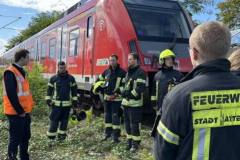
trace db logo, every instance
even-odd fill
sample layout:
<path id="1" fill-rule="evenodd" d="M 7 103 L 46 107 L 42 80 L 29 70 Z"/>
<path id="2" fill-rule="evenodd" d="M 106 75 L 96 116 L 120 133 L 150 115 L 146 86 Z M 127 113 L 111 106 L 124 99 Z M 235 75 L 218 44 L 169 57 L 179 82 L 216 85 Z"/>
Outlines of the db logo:
<path id="1" fill-rule="evenodd" d="M 100 21 L 99 19 L 98 26 L 99 31 L 103 31 L 104 30 L 106 26 L 105 27 L 105 22 L 102 18 Z"/>

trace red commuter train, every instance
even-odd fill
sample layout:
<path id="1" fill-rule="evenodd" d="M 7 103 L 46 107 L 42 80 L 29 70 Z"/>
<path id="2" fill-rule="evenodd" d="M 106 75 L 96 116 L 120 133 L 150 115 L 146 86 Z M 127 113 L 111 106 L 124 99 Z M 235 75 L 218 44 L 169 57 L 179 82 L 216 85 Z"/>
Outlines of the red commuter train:
<path id="1" fill-rule="evenodd" d="M 82 0 L 66 11 L 60 19 L 51 25 L 30 38 L 19 44 L 4 54 L 2 58 L 6 62 L 10 60 L 17 48 L 24 48 L 29 50 L 31 54 L 31 61 L 35 61 L 41 64 L 45 67 L 44 76 L 48 78 L 57 72 L 57 62 L 61 60 L 66 62 L 68 70 L 75 77 L 78 84 L 79 92 L 85 95 L 89 92 L 92 84 L 108 65 L 108 57 L 113 54 L 118 54 L 120 65 L 127 70 L 127 59 L 128 53 L 133 52 L 137 53 L 140 58 L 140 64 L 147 74 L 147 85 L 145 106 L 150 112 L 149 105 L 149 95 L 154 74 L 158 71 L 158 57 L 160 52 L 167 48 L 171 48 L 177 54 L 178 69 L 183 72 L 189 72 L 192 68 L 188 52 L 188 40 L 193 27 L 193 23 L 185 10 L 180 5 L 178 1 L 164 0 Z"/>

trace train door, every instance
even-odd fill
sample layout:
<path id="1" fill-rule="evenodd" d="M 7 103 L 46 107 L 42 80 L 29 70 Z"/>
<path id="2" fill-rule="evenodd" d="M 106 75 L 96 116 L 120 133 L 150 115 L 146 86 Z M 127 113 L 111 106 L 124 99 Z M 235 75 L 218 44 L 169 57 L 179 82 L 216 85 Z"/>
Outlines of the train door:
<path id="1" fill-rule="evenodd" d="M 79 59 L 78 61 L 79 65 L 78 69 L 79 69 L 78 71 L 82 77 L 83 79 L 84 75 L 84 71 L 85 61 L 83 60 L 85 60 L 84 56 L 85 58 L 86 46 L 86 37 L 85 39 L 86 32 L 85 27 L 86 29 L 86 23 L 84 21 L 80 21 L 79 25 L 80 31 L 80 35 L 79 40 L 80 38 L 79 49 Z"/>
<path id="2" fill-rule="evenodd" d="M 84 69 L 83 73 L 85 76 L 85 82 L 87 83 L 91 83 L 93 80 L 93 75 L 94 57 L 94 24 L 94 16 L 92 15 L 86 18 L 87 22 L 85 37 L 84 35 L 85 41 L 84 39 L 85 44 L 85 48 L 86 48 L 84 52 L 83 58 L 84 62 Z"/>

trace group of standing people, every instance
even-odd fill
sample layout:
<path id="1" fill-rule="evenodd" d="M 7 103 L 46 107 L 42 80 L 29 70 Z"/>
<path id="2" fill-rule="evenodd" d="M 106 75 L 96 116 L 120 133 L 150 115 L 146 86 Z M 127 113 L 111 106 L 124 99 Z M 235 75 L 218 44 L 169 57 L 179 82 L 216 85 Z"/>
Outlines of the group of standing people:
<path id="1" fill-rule="evenodd" d="M 139 58 L 137 54 L 131 53 L 128 56 L 128 68 L 127 73 L 122 69 L 118 63 L 118 55 L 111 55 L 109 59 L 110 65 L 99 77 L 97 81 L 93 90 L 95 94 L 100 90 L 102 90 L 104 95 L 105 123 L 105 138 L 102 140 L 106 140 L 112 137 L 114 142 L 118 144 L 121 130 L 120 125 L 120 117 L 119 113 L 122 105 L 124 116 L 124 122 L 127 135 L 127 149 L 135 152 L 138 148 L 141 140 L 140 137 L 140 126 L 142 114 L 143 100 L 143 94 L 145 90 L 146 82 L 146 76 L 144 72 L 138 64 Z"/>
<path id="2" fill-rule="evenodd" d="M 198 160 L 202 159 L 223 160 L 228 159 L 235 160 L 239 160 L 238 148 L 240 147 L 239 126 L 240 109 L 240 50 L 235 51 L 227 61 L 227 53 L 230 47 L 231 39 L 229 29 L 219 22 L 207 22 L 196 27 L 191 35 L 189 42 L 189 52 L 194 69 L 184 77 L 180 72 L 174 69 L 176 55 L 170 50 L 165 50 L 160 54 L 159 62 L 162 66 L 160 71 L 155 75 L 151 98 L 157 112 L 157 118 L 155 122 L 153 133 L 154 139 L 154 155 L 157 160 Z M 124 115 L 124 123 L 127 136 L 127 144 L 126 149 L 134 152 L 138 150 L 141 139 L 140 134 L 140 130 L 143 106 L 143 95 L 146 88 L 146 75 L 139 65 L 139 56 L 133 52 L 128 55 L 128 68 L 126 73 L 118 63 L 118 55 L 113 55 L 109 57 L 110 66 L 99 77 L 92 90 L 96 94 L 101 91 L 104 95 L 105 123 L 105 136 L 103 140 L 107 140 L 111 138 L 118 144 L 121 131 L 119 112 L 122 107 Z M 9 133 L 8 160 L 16 160 L 19 146 L 21 160 L 28 160 L 29 156 L 28 152 L 29 140 L 31 136 L 30 123 L 31 125 L 31 113 L 34 103 L 30 90 L 29 83 L 26 72 L 23 67 L 27 65 L 29 60 L 29 51 L 22 49 L 15 53 L 13 64 L 5 70 L 3 81 L 3 102 L 4 112 L 8 119 L 9 123 Z M 47 104 L 51 108 L 50 121 L 50 126 L 47 134 L 48 138 L 52 140 L 57 137 L 61 141 L 65 139 L 67 135 L 67 129 L 70 107 L 77 107 L 77 85 L 73 76 L 67 73 L 65 62 L 58 62 L 58 73 L 50 79 L 46 98 Z M 172 87 L 172 82 L 176 86 Z"/>

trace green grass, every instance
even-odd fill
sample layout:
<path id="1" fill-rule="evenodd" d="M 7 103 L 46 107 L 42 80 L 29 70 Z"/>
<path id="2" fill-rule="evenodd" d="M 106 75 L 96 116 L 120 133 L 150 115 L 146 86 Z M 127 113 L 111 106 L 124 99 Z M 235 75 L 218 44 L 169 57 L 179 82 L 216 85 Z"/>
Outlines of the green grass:
<path id="1" fill-rule="evenodd" d="M 46 136 L 46 132 L 48 128 L 48 117 L 40 117 L 33 117 L 32 122 L 32 137 L 30 141 L 30 145 L 29 150 L 32 160 L 105 160 L 152 160 L 153 158 L 151 153 L 152 141 L 149 135 L 150 128 L 142 127 L 142 139 L 141 146 L 140 150 L 136 153 L 132 153 L 125 150 L 126 141 L 126 137 L 124 136 L 124 132 L 122 132 L 121 141 L 119 144 L 115 144 L 109 141 L 100 142 L 103 137 L 104 129 L 103 117 L 99 117 L 95 118 L 90 125 L 83 121 L 75 126 L 69 126 L 68 135 L 67 139 L 64 143 L 54 142 L 52 146 L 53 147 L 49 147 L 49 142 Z M 6 155 L 7 151 L 8 136 L 7 125 L 7 121 L 2 120 L 0 124 L 0 133 L 1 137 L 0 144 L 0 159 L 4 159 Z"/>

